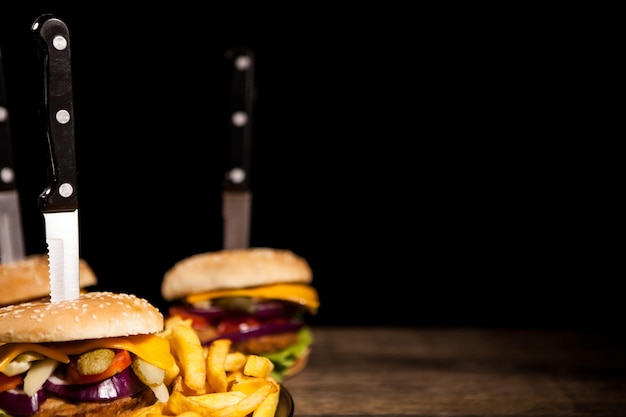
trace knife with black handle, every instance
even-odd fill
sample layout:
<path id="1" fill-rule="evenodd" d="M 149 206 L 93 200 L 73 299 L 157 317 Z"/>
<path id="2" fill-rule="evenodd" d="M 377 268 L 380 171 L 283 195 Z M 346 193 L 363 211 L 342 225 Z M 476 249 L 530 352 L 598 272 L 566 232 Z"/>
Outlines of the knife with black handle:
<path id="1" fill-rule="evenodd" d="M 46 128 L 51 160 L 50 182 L 39 197 L 39 205 L 44 216 L 50 268 L 51 302 L 77 299 L 79 295 L 79 247 L 77 177 L 75 155 L 74 118 L 70 42 L 68 27 L 62 20 L 50 14 L 46 14 L 39 17 L 33 24 L 31 30 L 40 49 L 40 56 L 44 65 L 43 71 L 44 75 L 43 109 L 46 116 Z"/>
<path id="2" fill-rule="evenodd" d="M 0 262 L 5 263 L 17 261 L 24 257 L 24 243 L 20 208 L 13 159 L 12 142 L 9 119 L 2 53 L 0 49 Z"/>
<path id="3" fill-rule="evenodd" d="M 229 71 L 231 89 L 229 103 L 229 161 L 222 187 L 222 211 L 224 224 L 223 249 L 249 248 L 250 240 L 252 195 L 250 185 L 250 173 L 251 163 L 253 110 L 256 93 L 254 79 L 254 68 L 255 64 L 254 55 L 250 48 L 243 46 L 239 46 L 228 50 L 225 54 Z"/>

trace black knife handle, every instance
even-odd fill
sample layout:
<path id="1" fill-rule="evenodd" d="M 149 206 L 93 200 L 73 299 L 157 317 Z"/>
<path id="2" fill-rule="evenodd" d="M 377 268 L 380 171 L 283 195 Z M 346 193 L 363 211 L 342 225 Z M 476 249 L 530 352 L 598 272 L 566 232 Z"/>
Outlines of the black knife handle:
<path id="1" fill-rule="evenodd" d="M 35 21 L 31 28 L 40 49 L 40 56 L 44 65 L 44 101 L 43 106 L 47 121 L 46 126 L 51 159 L 51 180 L 48 186 L 40 196 L 39 202 L 42 212 L 51 212 L 72 211 L 78 208 L 77 189 L 77 175 L 75 159 L 74 121 L 70 43 L 69 31 L 65 23 L 54 15 L 44 14 Z"/>
<path id="2" fill-rule="evenodd" d="M 0 48 L 0 191 L 16 190 L 15 176 L 13 162 L 12 146 L 9 122 L 9 115 L 7 103 L 3 63 L 2 56 L 2 51 Z"/>
<path id="3" fill-rule="evenodd" d="M 253 108 L 256 94 L 254 80 L 254 67 L 255 61 L 253 52 L 250 48 L 243 46 L 238 46 L 228 50 L 225 54 L 231 79 L 230 103 L 229 108 L 229 123 L 230 157 L 224 182 L 224 189 L 231 191 L 244 191 L 250 188 L 250 173 L 251 163 Z"/>

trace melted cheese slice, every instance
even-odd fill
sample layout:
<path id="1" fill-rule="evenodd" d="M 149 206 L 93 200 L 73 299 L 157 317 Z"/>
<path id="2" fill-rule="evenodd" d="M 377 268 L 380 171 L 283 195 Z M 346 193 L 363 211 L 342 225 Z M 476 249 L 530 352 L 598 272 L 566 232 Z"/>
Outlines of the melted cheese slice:
<path id="1" fill-rule="evenodd" d="M 29 343 L 9 343 L 0 346 L 0 370 L 1 370 L 18 356 L 23 353 L 28 352 L 32 352 L 37 353 L 64 363 L 69 363 L 69 357 L 65 354 L 39 344 Z"/>
<path id="2" fill-rule="evenodd" d="M 240 289 L 233 289 L 219 290 L 200 293 L 187 296 L 186 301 L 190 304 L 192 304 L 217 298 L 242 296 L 249 297 L 284 300 L 296 303 L 305 307 L 312 313 L 316 313 L 319 306 L 318 292 L 310 285 L 298 284 L 276 284 L 271 285 Z"/>
<path id="3" fill-rule="evenodd" d="M 171 369 L 174 365 L 174 359 L 170 352 L 170 346 L 167 340 L 151 333 L 150 335 L 140 335 L 98 339 L 70 342 L 50 343 L 45 345 L 29 343 L 11 343 L 0 346 L 0 370 L 22 353 L 27 352 L 35 352 L 63 363 L 69 363 L 69 355 L 77 355 L 98 348 L 125 349 L 135 354 L 147 362 L 163 369 Z"/>

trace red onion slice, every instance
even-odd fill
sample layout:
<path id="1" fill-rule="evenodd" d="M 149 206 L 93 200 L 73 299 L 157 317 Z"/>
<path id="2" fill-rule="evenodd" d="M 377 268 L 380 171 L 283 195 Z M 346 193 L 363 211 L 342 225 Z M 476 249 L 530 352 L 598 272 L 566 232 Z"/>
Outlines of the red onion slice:
<path id="1" fill-rule="evenodd" d="M 31 397 L 24 393 L 24 391 L 20 389 L 13 389 L 1 392 L 0 393 L 0 410 L 3 410 L 11 415 L 18 416 L 26 416 L 34 414 L 38 411 L 40 406 L 46 399 L 46 395 L 45 390 L 40 389 Z"/>
<path id="2" fill-rule="evenodd" d="M 205 309 L 197 308 L 187 305 L 179 305 L 172 309 L 171 313 L 175 314 L 177 309 L 184 311 L 190 314 L 196 315 L 210 321 L 218 320 L 223 318 L 235 316 L 251 316 L 260 319 L 269 319 L 279 317 L 283 317 L 287 318 L 292 316 L 300 307 L 289 302 L 275 301 L 264 301 L 255 304 L 256 311 L 252 313 L 241 310 L 228 309 L 218 306 L 212 306 Z"/>
<path id="3" fill-rule="evenodd" d="M 206 346 L 210 344 L 214 340 L 220 338 L 230 339 L 234 343 L 235 343 L 252 338 L 272 334 L 277 334 L 291 332 L 297 332 L 303 326 L 302 322 L 289 322 L 287 323 L 263 323 L 258 327 L 246 332 L 235 332 L 222 334 L 210 340 L 203 341 L 202 344 Z"/>
<path id="4" fill-rule="evenodd" d="M 89 384 L 67 384 L 67 382 L 55 375 L 51 376 L 44 384 L 44 389 L 61 397 L 81 401 L 105 401 L 130 396 L 148 387 L 143 384 L 129 367 L 120 373 L 97 383 Z"/>

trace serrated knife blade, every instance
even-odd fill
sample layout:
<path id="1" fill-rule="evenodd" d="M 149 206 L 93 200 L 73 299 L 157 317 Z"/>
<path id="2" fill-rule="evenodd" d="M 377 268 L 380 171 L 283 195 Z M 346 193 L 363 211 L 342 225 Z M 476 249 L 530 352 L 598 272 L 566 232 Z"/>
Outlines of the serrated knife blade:
<path id="1" fill-rule="evenodd" d="M 244 46 L 240 46 L 227 50 L 225 54 L 231 87 L 229 105 L 229 158 L 222 189 L 222 212 L 224 225 L 223 248 L 228 249 L 247 248 L 250 244 L 252 197 L 250 184 L 253 108 L 255 99 L 254 68 L 255 62 L 252 50 Z"/>
<path id="2" fill-rule="evenodd" d="M 39 47 L 44 67 L 44 113 L 46 117 L 47 136 L 51 159 L 51 180 L 39 197 L 39 204 L 44 218 L 50 270 L 50 302 L 78 299 L 80 294 L 79 279 L 79 246 L 77 182 L 75 155 L 74 118 L 70 42 L 69 32 L 65 23 L 55 16 L 47 14 L 39 17 L 33 24 L 31 28 Z"/>
<path id="3" fill-rule="evenodd" d="M 12 143 L 4 73 L 2 50 L 0 50 L 0 262 L 5 263 L 15 262 L 23 258 L 25 253 L 20 206 L 13 161 Z"/>

